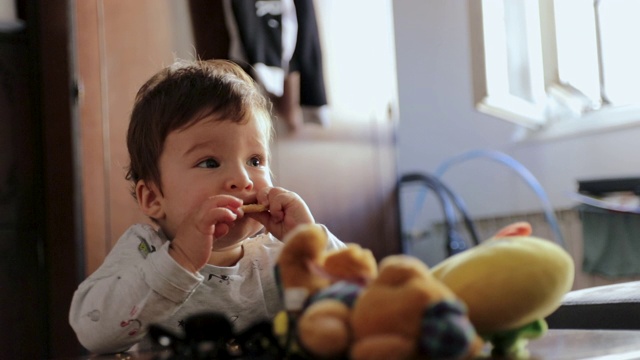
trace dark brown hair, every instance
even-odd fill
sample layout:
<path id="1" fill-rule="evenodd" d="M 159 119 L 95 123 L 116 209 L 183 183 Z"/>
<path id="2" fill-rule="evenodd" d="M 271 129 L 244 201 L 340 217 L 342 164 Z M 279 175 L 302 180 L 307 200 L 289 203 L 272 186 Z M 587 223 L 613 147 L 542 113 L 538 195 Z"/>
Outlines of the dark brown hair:
<path id="1" fill-rule="evenodd" d="M 157 73 L 140 88 L 136 96 L 127 136 L 127 145 L 130 158 L 130 165 L 125 178 L 133 183 L 134 191 L 136 183 L 141 180 L 155 183 L 161 191 L 162 187 L 158 162 L 167 136 L 172 131 L 185 128 L 212 114 L 221 121 L 246 122 L 251 118 L 264 122 L 266 140 L 270 141 L 272 136 L 271 103 L 264 95 L 253 79 L 239 66 L 231 61 L 223 60 L 190 61 L 180 60 Z"/>

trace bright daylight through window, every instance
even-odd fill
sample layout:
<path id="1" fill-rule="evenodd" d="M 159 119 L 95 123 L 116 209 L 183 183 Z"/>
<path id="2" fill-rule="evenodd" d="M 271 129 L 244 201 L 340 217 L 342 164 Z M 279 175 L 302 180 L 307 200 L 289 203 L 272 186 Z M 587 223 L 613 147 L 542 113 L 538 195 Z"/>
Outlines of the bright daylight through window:
<path id="1" fill-rule="evenodd" d="M 637 47 L 637 36 L 640 32 L 640 22 L 637 17 L 640 12 L 640 0 L 482 0 L 482 19 L 485 68 L 486 96 L 476 105 L 479 111 L 522 125 L 522 132 L 518 132 L 519 139 L 543 139 L 579 134 L 640 124 L 640 51 Z"/>

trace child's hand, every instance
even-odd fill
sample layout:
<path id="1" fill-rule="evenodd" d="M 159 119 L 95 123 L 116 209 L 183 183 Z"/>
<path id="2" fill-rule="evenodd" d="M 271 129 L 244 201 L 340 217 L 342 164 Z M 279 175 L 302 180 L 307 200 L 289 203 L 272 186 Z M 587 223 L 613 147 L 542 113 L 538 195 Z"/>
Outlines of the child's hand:
<path id="1" fill-rule="evenodd" d="M 295 193 L 279 187 L 267 187 L 257 193 L 257 203 L 265 205 L 270 211 L 257 213 L 245 214 L 245 215 L 253 218 L 265 226 L 266 230 L 271 233 L 277 238 L 282 240 L 286 234 L 300 224 L 314 223 L 314 219 L 308 207 L 301 197 Z"/>
<path id="2" fill-rule="evenodd" d="M 230 224 L 236 220 L 238 209 L 242 204 L 242 200 L 232 196 L 222 195 L 213 196 L 204 201 L 199 208 L 195 209 L 192 213 L 185 217 L 184 221 L 179 225 L 175 237 L 172 241 L 169 250 L 169 254 L 182 266 L 191 272 L 195 273 L 204 267 L 209 260 L 215 239 L 225 235 L 229 230 Z"/>

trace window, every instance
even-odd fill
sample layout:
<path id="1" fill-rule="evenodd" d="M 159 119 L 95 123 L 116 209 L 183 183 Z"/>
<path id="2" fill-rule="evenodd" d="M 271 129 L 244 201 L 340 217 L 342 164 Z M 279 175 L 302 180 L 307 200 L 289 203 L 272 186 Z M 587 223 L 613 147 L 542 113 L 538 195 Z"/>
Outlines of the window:
<path id="1" fill-rule="evenodd" d="M 636 47 L 640 26 L 637 16 L 640 12 L 640 0 L 482 0 L 482 24 L 483 34 L 485 95 L 477 105 L 479 111 L 522 125 L 521 139 L 552 138 L 640 124 L 640 52 Z"/>

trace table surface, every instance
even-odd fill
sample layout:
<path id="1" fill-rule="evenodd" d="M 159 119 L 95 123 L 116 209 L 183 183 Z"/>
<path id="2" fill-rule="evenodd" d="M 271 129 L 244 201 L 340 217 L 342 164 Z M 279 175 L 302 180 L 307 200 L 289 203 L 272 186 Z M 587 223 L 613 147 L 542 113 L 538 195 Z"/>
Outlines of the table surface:
<path id="1" fill-rule="evenodd" d="M 542 338 L 530 341 L 528 345 L 531 360 L 623 360 L 640 359 L 640 331 L 596 330 L 558 330 L 552 329 Z M 100 356 L 86 357 L 82 359 L 103 360 L 126 359 L 133 360 L 144 360 L 157 358 L 153 354 L 145 353 L 127 353 L 107 356 Z"/>
<path id="2" fill-rule="evenodd" d="M 604 330 L 550 330 L 545 336 L 539 339 L 531 341 L 528 346 L 532 359 L 575 360 L 579 359 L 606 360 L 613 360 L 640 359 L 640 331 Z"/>

